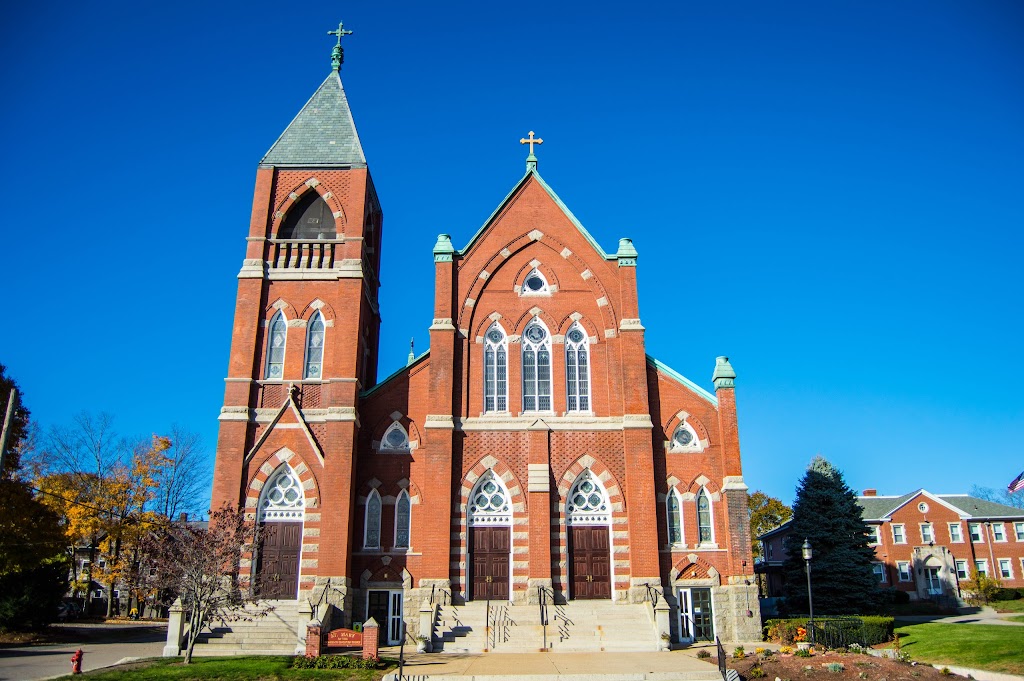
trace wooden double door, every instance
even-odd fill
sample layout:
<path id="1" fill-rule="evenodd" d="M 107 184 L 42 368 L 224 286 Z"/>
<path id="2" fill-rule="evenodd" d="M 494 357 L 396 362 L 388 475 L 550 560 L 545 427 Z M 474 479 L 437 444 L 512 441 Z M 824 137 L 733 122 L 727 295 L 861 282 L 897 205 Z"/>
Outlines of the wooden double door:
<path id="1" fill-rule="evenodd" d="M 511 527 L 471 526 L 470 542 L 472 591 L 470 598 L 474 600 L 509 600 L 509 582 Z"/>
<path id="2" fill-rule="evenodd" d="M 608 525 L 571 526 L 569 551 L 571 556 L 571 571 L 570 578 L 572 585 L 571 598 L 576 599 L 611 599 L 610 534 Z"/>
<path id="3" fill-rule="evenodd" d="M 261 525 L 261 543 L 257 573 L 257 585 L 259 597 L 265 599 L 295 599 L 297 595 L 298 578 L 303 522 L 268 522 Z"/>

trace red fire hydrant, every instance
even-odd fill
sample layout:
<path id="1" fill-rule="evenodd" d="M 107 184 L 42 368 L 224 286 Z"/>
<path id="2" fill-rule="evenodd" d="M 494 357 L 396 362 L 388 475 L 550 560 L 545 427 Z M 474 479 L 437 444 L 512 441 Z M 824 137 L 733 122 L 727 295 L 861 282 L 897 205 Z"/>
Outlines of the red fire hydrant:
<path id="1" fill-rule="evenodd" d="M 84 655 L 83 651 L 79 649 L 71 656 L 72 668 L 72 674 L 82 674 L 82 662 Z"/>

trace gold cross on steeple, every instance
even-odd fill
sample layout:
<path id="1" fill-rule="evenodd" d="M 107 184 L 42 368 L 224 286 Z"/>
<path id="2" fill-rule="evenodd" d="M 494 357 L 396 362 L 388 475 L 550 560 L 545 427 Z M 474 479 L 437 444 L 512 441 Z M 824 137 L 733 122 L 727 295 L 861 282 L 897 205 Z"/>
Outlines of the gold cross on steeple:
<path id="1" fill-rule="evenodd" d="M 521 144 L 530 144 L 530 155 L 532 156 L 534 153 L 533 149 L 534 143 L 538 145 L 543 144 L 543 140 L 539 138 L 534 139 L 534 131 L 529 131 L 529 139 L 523 137 L 520 141 Z"/>
<path id="2" fill-rule="evenodd" d="M 328 31 L 328 35 L 337 35 L 337 45 L 333 48 L 331 58 L 333 70 L 339 70 L 344 58 L 344 52 L 340 42 L 343 36 L 352 34 L 352 30 L 345 30 L 343 27 L 343 22 L 339 22 L 338 29 L 333 31 Z"/>

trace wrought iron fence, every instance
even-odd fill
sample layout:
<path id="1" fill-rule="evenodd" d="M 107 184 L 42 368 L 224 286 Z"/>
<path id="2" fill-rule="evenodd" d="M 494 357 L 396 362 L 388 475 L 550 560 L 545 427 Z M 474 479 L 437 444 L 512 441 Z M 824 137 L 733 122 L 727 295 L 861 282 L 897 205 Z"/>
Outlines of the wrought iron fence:
<path id="1" fill-rule="evenodd" d="M 855 643 L 863 646 L 867 645 L 864 629 L 864 623 L 862 619 L 853 617 L 832 617 L 817 619 L 808 622 L 809 639 L 817 645 L 832 649 L 849 646 Z"/>
<path id="2" fill-rule="evenodd" d="M 719 672 L 721 674 L 723 681 L 728 681 L 728 678 L 726 662 L 726 653 L 718 636 L 716 636 L 715 640 L 717 648 L 717 660 Z"/>

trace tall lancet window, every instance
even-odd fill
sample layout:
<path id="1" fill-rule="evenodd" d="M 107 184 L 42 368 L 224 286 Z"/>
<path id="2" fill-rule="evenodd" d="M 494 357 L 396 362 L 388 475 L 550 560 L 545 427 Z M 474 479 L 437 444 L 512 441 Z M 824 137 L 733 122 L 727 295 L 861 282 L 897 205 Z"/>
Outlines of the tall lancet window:
<path id="1" fill-rule="evenodd" d="M 282 312 L 278 311 L 269 324 L 268 345 L 266 362 L 265 379 L 281 379 L 283 375 L 283 370 L 287 333 L 287 322 Z"/>
<path id="2" fill-rule="evenodd" d="M 677 492 L 674 489 L 670 489 L 666 499 L 667 526 L 669 543 L 674 545 L 683 543 L 682 521 L 681 514 L 681 506 Z"/>
<path id="3" fill-rule="evenodd" d="M 578 323 L 572 326 L 566 335 L 565 346 L 566 360 L 567 400 L 567 411 L 587 411 L 591 410 L 589 391 L 589 345 L 587 335 Z"/>
<path id="4" fill-rule="evenodd" d="M 502 327 L 496 322 L 489 327 L 485 335 L 484 346 L 484 412 L 503 412 L 508 411 L 507 398 L 507 337 Z"/>
<path id="5" fill-rule="evenodd" d="M 320 379 L 322 374 L 323 349 L 325 333 L 325 325 L 321 313 L 316 311 L 307 326 L 307 342 L 304 374 L 304 378 Z"/>
<path id="6" fill-rule="evenodd" d="M 411 502 L 407 491 L 403 490 L 399 495 L 396 502 L 395 533 L 395 548 L 409 548 L 410 544 L 411 510 Z"/>
<path id="7" fill-rule="evenodd" d="M 710 499 L 705 488 L 701 488 L 696 500 L 698 523 L 699 539 L 700 543 L 712 543 L 714 540 L 713 536 L 711 506 Z"/>
<path id="8" fill-rule="evenodd" d="M 364 548 L 371 549 L 380 549 L 381 522 L 381 514 L 382 502 L 379 493 L 372 489 L 366 500 L 365 513 L 364 536 Z"/>
<path id="9" fill-rule="evenodd" d="M 522 336 L 523 411 L 551 411 L 551 342 L 550 335 L 541 321 L 535 318 L 526 328 Z"/>

